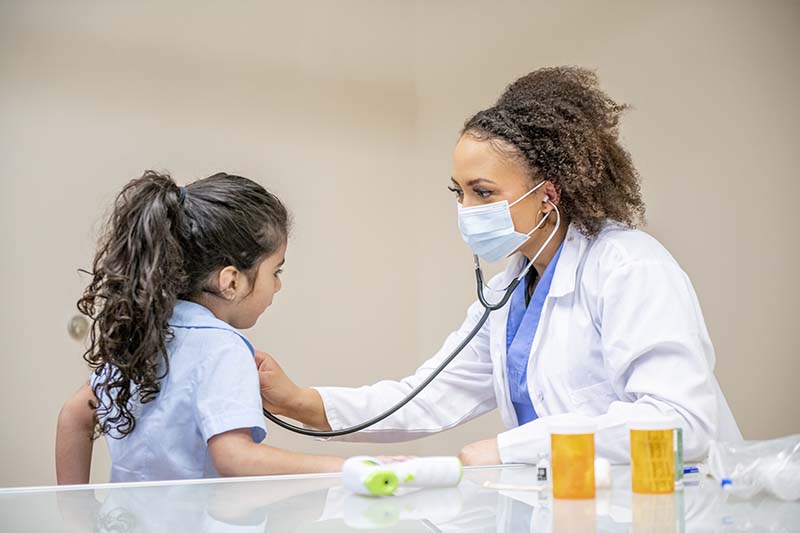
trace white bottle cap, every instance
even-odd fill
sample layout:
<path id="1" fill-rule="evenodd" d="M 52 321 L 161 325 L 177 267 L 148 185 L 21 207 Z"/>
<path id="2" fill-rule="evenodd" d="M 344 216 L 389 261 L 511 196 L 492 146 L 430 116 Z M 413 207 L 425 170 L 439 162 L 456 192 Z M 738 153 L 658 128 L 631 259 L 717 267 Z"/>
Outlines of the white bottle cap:
<path id="1" fill-rule="evenodd" d="M 563 435 L 586 434 L 594 433 L 596 429 L 596 424 L 589 418 L 582 415 L 574 414 L 556 415 L 548 418 L 548 427 L 551 434 Z"/>
<path id="2" fill-rule="evenodd" d="M 672 430 L 678 428 L 677 420 L 673 417 L 653 415 L 655 416 L 638 418 L 627 423 L 628 429 L 635 430 L 651 430 L 655 431 L 664 430 Z"/>

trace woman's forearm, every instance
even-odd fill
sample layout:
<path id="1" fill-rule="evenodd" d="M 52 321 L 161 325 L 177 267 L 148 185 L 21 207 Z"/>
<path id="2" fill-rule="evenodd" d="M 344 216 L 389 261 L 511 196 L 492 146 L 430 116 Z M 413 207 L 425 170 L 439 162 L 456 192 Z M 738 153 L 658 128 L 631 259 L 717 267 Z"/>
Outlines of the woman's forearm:
<path id="1" fill-rule="evenodd" d="M 330 431 L 331 427 L 327 418 L 322 397 L 316 389 L 308 387 L 302 389 L 296 401 L 293 406 L 293 413 L 288 416 L 295 419 L 310 427 L 325 431 Z"/>

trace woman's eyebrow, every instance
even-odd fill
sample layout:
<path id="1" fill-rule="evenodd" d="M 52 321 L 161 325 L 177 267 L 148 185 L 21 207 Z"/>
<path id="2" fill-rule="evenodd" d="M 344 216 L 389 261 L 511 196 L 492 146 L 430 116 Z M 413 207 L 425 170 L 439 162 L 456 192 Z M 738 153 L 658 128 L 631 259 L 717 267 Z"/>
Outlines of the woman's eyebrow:
<path id="1" fill-rule="evenodd" d="M 496 184 L 496 182 L 486 178 L 479 177 L 469 180 L 465 185 L 469 187 L 481 183 Z M 457 181 L 451 176 L 451 180 L 455 185 L 459 185 Z"/>

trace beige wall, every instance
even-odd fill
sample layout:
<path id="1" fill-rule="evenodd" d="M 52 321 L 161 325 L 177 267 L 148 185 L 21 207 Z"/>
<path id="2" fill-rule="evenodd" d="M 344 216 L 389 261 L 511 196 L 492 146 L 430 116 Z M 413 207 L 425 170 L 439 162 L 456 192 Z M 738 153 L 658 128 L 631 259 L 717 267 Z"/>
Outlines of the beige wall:
<path id="1" fill-rule="evenodd" d="M 800 112 L 797 103 L 800 7 L 797 2 L 612 3 L 486 2 L 321 2 L 295 7 L 275 2 L 197 8 L 194 3 L 144 6 L 106 2 L 36 3 L 0 1 L 0 240 L 6 304 L 0 312 L 1 359 L 5 373 L 0 390 L 1 441 L 0 486 L 53 483 L 54 420 L 63 400 L 87 377 L 79 346 L 65 335 L 83 281 L 75 271 L 89 262 L 98 219 L 121 184 L 148 167 L 168 169 L 183 182 L 222 169 L 254 177 L 285 199 L 296 219 L 282 294 L 250 335 L 256 345 L 274 353 L 300 383 L 353 385 L 402 376 L 435 351 L 473 298 L 469 255 L 455 230 L 455 205 L 445 189 L 456 131 L 470 113 L 489 104 L 509 81 L 539 66 L 568 63 L 594 67 L 611 95 L 636 106 L 624 121 L 623 134 L 642 174 L 649 211 L 649 230 L 667 245 L 695 282 L 718 355 L 717 373 L 746 437 L 763 438 L 800 431 L 798 340 L 791 332 L 799 318 L 800 283 L 791 271 L 798 261 L 798 147 Z M 451 432 L 405 445 L 374 446 L 320 443 L 272 429 L 269 443 L 305 451 L 455 453 L 466 442 L 494 434 L 500 427 L 495 414 Z M 105 480 L 109 461 L 100 449 L 92 479 Z"/>

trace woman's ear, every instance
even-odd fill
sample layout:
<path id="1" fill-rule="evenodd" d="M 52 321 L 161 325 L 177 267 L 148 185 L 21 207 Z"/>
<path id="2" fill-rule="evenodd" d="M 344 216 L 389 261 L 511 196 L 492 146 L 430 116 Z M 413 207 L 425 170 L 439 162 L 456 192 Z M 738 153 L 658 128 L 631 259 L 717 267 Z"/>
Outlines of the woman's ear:
<path id="1" fill-rule="evenodd" d="M 546 181 L 542 187 L 543 194 L 542 199 L 542 204 L 541 213 L 546 214 L 553 210 L 553 204 L 559 205 L 560 199 L 560 195 L 557 187 L 550 181 Z"/>
<path id="2" fill-rule="evenodd" d="M 232 266 L 227 266 L 220 270 L 218 275 L 219 293 L 224 299 L 231 301 L 235 300 L 237 295 L 237 290 L 241 283 L 239 270 Z"/>

